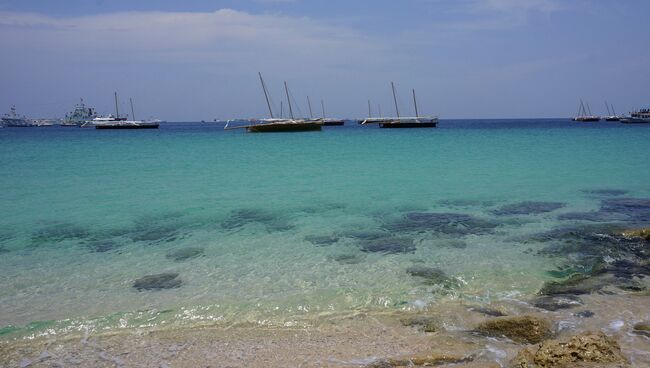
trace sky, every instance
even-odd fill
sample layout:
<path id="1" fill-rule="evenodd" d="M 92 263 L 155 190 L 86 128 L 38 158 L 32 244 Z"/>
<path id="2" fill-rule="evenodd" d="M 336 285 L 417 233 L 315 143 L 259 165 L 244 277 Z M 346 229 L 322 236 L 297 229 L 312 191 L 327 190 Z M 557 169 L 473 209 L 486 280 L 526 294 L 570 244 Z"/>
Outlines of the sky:
<path id="1" fill-rule="evenodd" d="M 308 115 L 307 95 L 317 115 L 321 115 L 320 100 L 324 100 L 327 116 L 357 118 L 368 116 L 368 100 L 372 100 L 372 114 L 395 115 L 390 82 L 395 82 L 401 115 L 413 115 L 411 89 L 415 89 L 421 114 L 452 118 L 523 118 L 568 117 L 577 114 L 580 98 L 589 103 L 594 114 L 606 115 L 605 100 L 614 105 L 618 113 L 650 106 L 650 0 L 351 0 L 228 0 L 0 0 L 0 114 L 8 111 L 11 104 L 28 117 L 61 117 L 81 99 L 104 115 L 114 111 L 113 92 L 118 92 L 122 112 L 128 110 L 128 98 L 133 98 L 137 118 L 156 117 L 172 121 L 190 121 L 268 116 L 267 108 L 257 74 L 262 72 L 277 114 L 284 96 L 283 81 L 288 83 L 297 115 Z"/>

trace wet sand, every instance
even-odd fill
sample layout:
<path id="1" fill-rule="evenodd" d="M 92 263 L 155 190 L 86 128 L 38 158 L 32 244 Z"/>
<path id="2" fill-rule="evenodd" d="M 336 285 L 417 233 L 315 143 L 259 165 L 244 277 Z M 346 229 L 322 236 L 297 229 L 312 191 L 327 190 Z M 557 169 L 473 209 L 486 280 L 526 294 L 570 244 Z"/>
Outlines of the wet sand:
<path id="1" fill-rule="evenodd" d="M 441 358 L 439 366 L 472 367 L 507 367 L 520 350 L 527 346 L 504 338 L 487 337 L 474 331 L 478 324 L 493 317 L 477 311 L 475 307 L 485 307 L 490 312 L 498 311 L 510 316 L 531 315 L 546 319 L 551 323 L 555 338 L 567 337 L 586 331 L 602 331 L 620 344 L 622 353 L 632 367 L 650 367 L 650 338 L 633 332 L 633 326 L 638 322 L 650 320 L 650 296 L 629 294 L 617 295 L 594 294 L 583 296 L 584 305 L 552 312 L 545 311 L 516 300 L 502 300 L 481 306 L 454 301 L 436 305 L 414 314 L 409 312 L 363 313 L 322 317 L 309 321 L 310 328 L 274 328 L 249 325 L 215 325 L 176 329 L 170 328 L 114 330 L 102 333 L 72 334 L 63 336 L 25 340 L 5 341 L 0 344 L 0 365 L 8 367 L 291 367 L 365 367 L 383 358 L 409 358 L 426 355 Z M 437 332 L 424 332 L 424 326 L 416 324 L 405 326 L 403 322 L 414 315 L 430 317 L 435 323 Z M 575 314 L 586 311 L 594 312 L 592 317 L 580 317 Z"/>

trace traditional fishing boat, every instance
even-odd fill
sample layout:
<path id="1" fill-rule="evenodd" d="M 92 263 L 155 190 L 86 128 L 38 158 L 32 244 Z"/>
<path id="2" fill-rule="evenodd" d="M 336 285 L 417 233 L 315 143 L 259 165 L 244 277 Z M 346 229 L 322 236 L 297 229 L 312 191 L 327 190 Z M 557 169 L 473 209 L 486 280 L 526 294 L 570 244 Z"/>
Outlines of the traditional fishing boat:
<path id="1" fill-rule="evenodd" d="M 225 125 L 224 130 L 241 129 L 245 129 L 249 132 L 253 133 L 274 132 L 295 132 L 316 131 L 320 131 L 322 127 L 322 122 L 315 120 L 298 119 L 294 118 L 288 87 L 286 82 L 284 82 L 285 92 L 287 97 L 290 115 L 291 119 L 277 118 L 274 116 L 266 87 L 261 73 L 258 73 L 271 119 L 260 119 L 248 125 L 236 126 L 229 126 L 229 122 Z"/>
<path id="2" fill-rule="evenodd" d="M 341 119 L 329 118 L 327 118 L 325 112 L 324 102 L 321 98 L 322 117 L 320 120 L 322 125 L 325 126 L 340 126 L 344 125 L 345 121 Z"/>
<path id="3" fill-rule="evenodd" d="M 634 112 L 631 112 L 630 115 L 620 119 L 620 122 L 626 124 L 641 124 L 650 123 L 650 109 L 641 109 Z"/>
<path id="4" fill-rule="evenodd" d="M 368 118 L 361 122 L 362 125 L 371 124 L 379 124 L 380 128 L 433 128 L 437 127 L 438 119 L 437 117 L 421 117 L 418 110 L 417 101 L 414 88 L 412 93 L 416 117 L 400 117 L 394 84 L 392 81 L 391 86 L 393 94 L 397 118 Z M 370 111 L 370 101 L 369 103 L 369 113 Z"/>
<path id="5" fill-rule="evenodd" d="M 616 114 L 615 110 L 613 105 L 611 105 L 611 111 L 610 109 L 610 105 L 605 100 L 605 104 L 608 112 L 608 116 L 605 117 L 605 120 L 609 122 L 621 121 L 621 117 Z"/>
<path id="6" fill-rule="evenodd" d="M 582 100 L 580 100 L 579 111 L 577 116 L 573 118 L 573 121 L 580 122 L 597 122 L 601 120 L 601 118 L 592 114 L 588 104 L 587 102 L 586 107 L 585 109 L 585 102 L 584 104 Z"/>

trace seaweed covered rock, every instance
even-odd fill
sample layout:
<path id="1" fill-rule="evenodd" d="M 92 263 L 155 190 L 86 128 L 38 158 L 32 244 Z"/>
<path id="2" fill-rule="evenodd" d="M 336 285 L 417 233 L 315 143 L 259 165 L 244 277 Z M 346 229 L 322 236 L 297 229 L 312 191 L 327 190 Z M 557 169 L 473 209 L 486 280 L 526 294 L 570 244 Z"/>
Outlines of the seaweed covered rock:
<path id="1" fill-rule="evenodd" d="M 508 316 L 507 315 L 507 313 L 500 309 L 496 308 L 487 307 L 479 306 L 473 306 L 475 307 L 471 307 L 467 310 L 474 312 L 489 316 L 496 317 Z"/>
<path id="2" fill-rule="evenodd" d="M 445 272 L 440 269 L 434 267 L 430 267 L 422 265 L 415 265 L 407 268 L 406 271 L 410 276 L 416 277 L 423 281 L 425 284 L 432 285 L 442 285 L 445 287 L 449 287 L 456 286 L 457 282 L 448 276 Z"/>
<path id="3" fill-rule="evenodd" d="M 474 360 L 474 356 L 459 356 L 441 353 L 429 353 L 397 358 L 379 359 L 365 366 L 367 368 L 389 368 L 412 367 L 434 366 L 465 363 Z"/>
<path id="4" fill-rule="evenodd" d="M 621 234 L 626 237 L 633 238 L 641 238 L 647 241 L 650 241 L 650 227 L 646 228 L 634 229 L 629 229 L 622 232 Z"/>
<path id="5" fill-rule="evenodd" d="M 493 232 L 499 223 L 489 220 L 476 217 L 471 215 L 452 213 L 440 213 L 412 212 L 406 214 L 403 218 L 385 224 L 384 228 L 389 231 L 394 232 L 416 232 L 431 231 L 451 235 L 485 234 Z"/>
<path id="6" fill-rule="evenodd" d="M 525 201 L 522 202 L 506 205 L 492 211 L 495 215 L 502 216 L 525 215 L 532 215 L 545 213 L 554 211 L 563 207 L 567 204 L 559 202 L 547 202 Z"/>
<path id="7" fill-rule="evenodd" d="M 579 297 L 572 295 L 555 295 L 551 296 L 541 296 L 534 299 L 532 303 L 535 307 L 551 311 L 556 311 L 562 309 L 567 309 L 576 307 L 582 305 L 582 301 Z"/>
<path id="8" fill-rule="evenodd" d="M 135 280 L 133 287 L 139 291 L 148 290 L 159 290 L 177 288 L 181 286 L 182 282 L 178 277 L 179 273 L 164 273 L 151 275 L 147 275 L 139 279 Z"/>
<path id="9" fill-rule="evenodd" d="M 593 364 L 600 367 L 605 366 L 627 366 L 627 359 L 622 355 L 620 347 L 616 341 L 601 332 L 587 332 L 566 339 L 550 340 L 544 342 L 537 348 L 525 349 L 521 350 L 511 363 L 511 367 L 524 368 L 545 368 L 562 367 L 566 368 L 580 366 L 590 366 L 584 364 Z"/>
<path id="10" fill-rule="evenodd" d="M 567 295 L 571 294 L 575 295 L 588 294 L 602 289 L 606 284 L 604 281 L 598 278 L 583 274 L 574 274 L 566 279 L 559 281 L 546 281 L 538 293 L 542 295 Z"/>
<path id="11" fill-rule="evenodd" d="M 499 337 L 503 336 L 519 343 L 538 343 L 552 336 L 551 325 L 546 319 L 530 315 L 524 315 L 522 316 L 512 316 L 498 317 L 484 321 L 477 326 L 476 330 L 489 336 Z"/>
<path id="12" fill-rule="evenodd" d="M 381 238 L 364 240 L 360 242 L 361 251 L 366 252 L 381 253 L 388 254 L 411 253 L 415 251 L 416 247 L 413 242 L 413 239 L 405 237 L 385 237 Z"/>
<path id="13" fill-rule="evenodd" d="M 427 332 L 436 332 L 440 330 L 440 324 L 439 320 L 435 317 L 426 315 L 413 315 L 409 316 L 406 316 L 400 319 L 402 325 L 411 327 L 415 327 L 422 331 Z"/>

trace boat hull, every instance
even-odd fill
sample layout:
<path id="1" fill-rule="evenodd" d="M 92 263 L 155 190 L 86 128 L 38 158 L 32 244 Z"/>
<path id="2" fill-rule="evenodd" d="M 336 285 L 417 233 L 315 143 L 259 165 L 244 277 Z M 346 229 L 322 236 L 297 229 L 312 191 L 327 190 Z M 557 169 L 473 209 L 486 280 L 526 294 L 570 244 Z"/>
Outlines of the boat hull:
<path id="1" fill-rule="evenodd" d="M 335 120 L 331 121 L 323 121 L 321 124 L 324 126 L 342 126 L 344 125 L 344 121 L 342 120 Z"/>
<path id="2" fill-rule="evenodd" d="M 275 124 L 271 123 L 272 124 L 263 124 L 253 125 L 246 128 L 248 132 L 254 133 L 273 132 L 293 132 L 316 131 L 320 131 L 323 124 L 317 123 L 279 123 Z"/>
<path id="3" fill-rule="evenodd" d="M 159 124 L 136 125 L 117 124 L 113 125 L 106 124 L 104 125 L 95 125 L 96 130 L 97 129 L 110 130 L 115 130 L 146 129 L 157 129 L 159 128 Z"/>
<path id="4" fill-rule="evenodd" d="M 632 119 L 621 119 L 620 122 L 624 124 L 650 124 L 650 119 L 634 118 L 630 118 Z"/>
<path id="5" fill-rule="evenodd" d="M 580 117 L 576 117 L 578 118 L 574 118 L 573 121 L 578 122 L 597 122 L 601 120 L 600 118 L 592 117 L 586 117 L 584 118 Z"/>
<path id="6" fill-rule="evenodd" d="M 413 122 L 389 122 L 387 123 L 379 123 L 380 128 L 437 128 L 437 122 L 419 122 L 421 123 Z"/>

